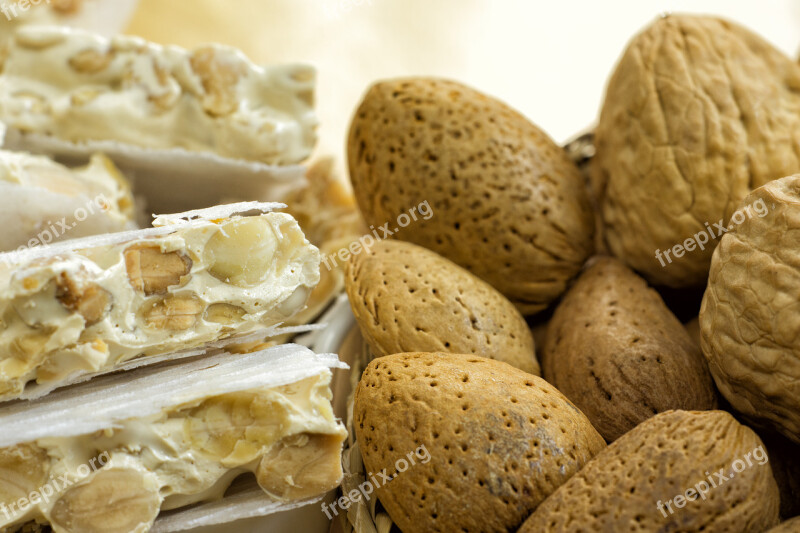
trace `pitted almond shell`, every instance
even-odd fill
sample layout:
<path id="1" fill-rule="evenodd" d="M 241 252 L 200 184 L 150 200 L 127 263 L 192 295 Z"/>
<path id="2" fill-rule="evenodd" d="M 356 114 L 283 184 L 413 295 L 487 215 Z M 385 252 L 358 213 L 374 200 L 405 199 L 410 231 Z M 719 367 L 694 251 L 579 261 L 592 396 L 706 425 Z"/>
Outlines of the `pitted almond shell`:
<path id="1" fill-rule="evenodd" d="M 524 319 L 511 302 L 487 283 L 436 253 L 406 242 L 384 240 L 352 257 L 346 269 L 345 285 L 354 314 L 366 340 L 376 356 L 412 351 L 466 353 L 503 361 L 537 376 L 540 371 L 535 355 L 533 337 Z"/>
<path id="2" fill-rule="evenodd" d="M 583 411 L 607 441 L 613 441 L 655 414 L 673 409 L 694 410 L 708 410 L 716 407 L 716 391 L 704 357 L 683 326 L 666 306 L 656 291 L 648 287 L 646 282 L 618 260 L 604 257 L 599 259 L 583 273 L 558 306 L 549 324 L 542 359 L 544 377 L 561 391 Z"/>
<path id="3" fill-rule="evenodd" d="M 441 353 L 405 353 L 376 358 L 365 370 L 356 390 L 353 415 L 356 435 L 367 471 L 376 474 L 384 470 L 387 476 L 396 476 L 392 481 L 377 487 L 378 496 L 394 522 L 404 531 L 513 531 L 547 497 L 605 447 L 605 443 L 584 415 L 549 383 L 499 361 L 468 355 Z"/>
<path id="4" fill-rule="evenodd" d="M 563 293 L 569 280 L 576 275 L 593 248 L 594 220 L 582 174 L 566 153 L 528 119 L 505 104 L 460 83 L 440 79 L 414 78 L 378 82 L 370 88 L 353 117 L 348 142 L 348 162 L 355 195 L 367 225 L 393 227 L 401 214 L 415 219 L 395 237 L 434 250 L 494 286 L 526 314 L 538 312 Z M 432 215 L 412 210 L 426 200 Z"/>
<path id="5" fill-rule="evenodd" d="M 518 532 L 525 533 L 575 532 L 666 531 L 687 531 L 713 533 L 747 533 L 766 530 L 778 523 L 779 494 L 763 443 L 752 430 L 736 421 L 729 413 L 721 411 L 690 412 L 686 411 L 669 411 L 650 418 L 610 445 L 538 507 Z"/>

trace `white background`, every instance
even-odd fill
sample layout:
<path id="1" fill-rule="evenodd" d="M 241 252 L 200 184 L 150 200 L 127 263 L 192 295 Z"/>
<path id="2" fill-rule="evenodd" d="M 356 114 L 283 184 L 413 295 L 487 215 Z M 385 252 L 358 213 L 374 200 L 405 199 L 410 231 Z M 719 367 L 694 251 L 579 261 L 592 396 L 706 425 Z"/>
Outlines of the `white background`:
<path id="1" fill-rule="evenodd" d="M 601 105 L 607 78 L 630 38 L 662 12 L 671 11 L 719 14 L 750 27 L 794 58 L 800 43 L 800 1 L 650 1 L 632 0 L 602 1 L 453 0 L 364 0 L 359 7 L 355 1 L 350 12 L 341 12 L 329 23 L 341 27 L 341 35 L 331 50 L 318 50 L 311 52 L 320 68 L 320 112 L 328 122 L 323 129 L 323 144 L 330 149 L 336 149 L 336 139 L 344 133 L 349 111 L 368 84 L 376 78 L 420 74 L 452 77 L 504 100 L 521 111 L 558 141 L 563 142 L 594 122 Z M 341 101 L 350 104 L 342 111 L 326 92 L 341 93 Z M 348 1 L 322 0 L 327 5 L 347 5 Z M 341 70 L 332 69 L 331 65 L 349 65 Z"/>

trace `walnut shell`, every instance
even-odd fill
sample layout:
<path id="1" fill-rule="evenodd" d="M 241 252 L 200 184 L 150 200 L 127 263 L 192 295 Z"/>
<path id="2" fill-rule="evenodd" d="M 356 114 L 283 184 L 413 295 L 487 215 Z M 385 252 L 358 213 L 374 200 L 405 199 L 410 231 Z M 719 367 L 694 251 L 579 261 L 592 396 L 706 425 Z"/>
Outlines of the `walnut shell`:
<path id="1" fill-rule="evenodd" d="M 365 370 L 356 392 L 353 415 L 357 439 L 368 472 L 375 473 L 385 470 L 393 481 L 378 485 L 376 493 L 394 522 L 404 531 L 451 531 L 512 532 L 554 490 L 582 468 L 587 461 L 605 447 L 605 443 L 583 414 L 550 384 L 501 362 L 474 356 L 438 353 L 411 353 L 391 355 L 373 360 Z M 413 465 L 401 472 L 399 460 L 408 460 L 415 450 L 420 450 Z"/>
<path id="2" fill-rule="evenodd" d="M 450 261 L 427 249 L 402 241 L 381 241 L 352 257 L 347 266 L 345 284 L 351 307 L 364 337 L 375 356 L 406 352 L 433 352 L 468 353 L 502 361 L 530 373 L 540 375 L 540 368 L 535 354 L 533 337 L 524 319 L 513 305 L 491 286 Z"/>
<path id="3" fill-rule="evenodd" d="M 800 315 L 800 186 L 800 176 L 792 176 L 771 182 L 755 191 L 744 200 L 741 214 L 750 206 L 749 215 L 741 215 L 741 223 L 733 224 L 714 253 L 709 279 L 700 314 L 701 346 L 719 390 L 734 408 L 748 416 L 770 425 L 794 441 L 800 442 Z"/>
<path id="4" fill-rule="evenodd" d="M 558 306 L 549 324 L 542 361 L 545 378 L 579 407 L 608 442 L 614 440 L 655 414 L 673 409 L 706 410 L 716 408 L 714 385 L 703 356 L 682 325 L 668 309 L 658 294 L 647 286 L 646 282 L 616 259 L 600 258 L 583 273 Z"/>
<path id="5" fill-rule="evenodd" d="M 593 164 L 594 188 L 601 195 L 604 231 L 610 250 L 652 283 L 680 287 L 704 284 L 714 248 L 720 242 L 707 233 L 708 227 L 716 235 L 715 223 L 726 224 L 738 205 L 751 189 L 800 170 L 800 66 L 757 35 L 739 26 L 717 18 L 698 16 L 671 15 L 660 18 L 631 41 L 609 82 L 596 133 L 597 152 Z M 673 251 L 668 258 L 656 257 L 656 251 Z M 705 239 L 702 248 L 696 243 Z"/>
<path id="6" fill-rule="evenodd" d="M 690 412 L 670 411 L 650 418 L 610 445 L 554 493 L 526 521 L 518 533 L 570 532 L 675 531 L 717 533 L 750 533 L 767 529 L 778 523 L 778 491 L 763 444 L 752 430 L 740 424 L 728 413 L 721 411 Z"/>
<path id="7" fill-rule="evenodd" d="M 432 249 L 490 283 L 526 314 L 540 311 L 564 291 L 569 280 L 576 275 L 593 248 L 594 221 L 584 180 L 579 170 L 562 149 L 522 115 L 501 102 L 458 83 L 435 79 L 408 79 L 379 82 L 371 87 L 357 110 L 351 125 L 348 146 L 349 170 L 356 198 L 367 224 L 398 230 L 394 237 Z M 428 202 L 432 215 L 426 219 L 418 215 L 405 228 L 397 228 L 396 220 L 423 202 Z"/>

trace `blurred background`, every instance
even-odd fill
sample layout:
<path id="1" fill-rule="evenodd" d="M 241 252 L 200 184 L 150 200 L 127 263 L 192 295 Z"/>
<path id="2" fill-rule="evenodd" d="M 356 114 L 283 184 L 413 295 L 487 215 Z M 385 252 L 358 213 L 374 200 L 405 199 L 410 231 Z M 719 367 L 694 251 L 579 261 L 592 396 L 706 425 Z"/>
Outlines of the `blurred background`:
<path id="1" fill-rule="evenodd" d="M 737 1 L 721 0 L 675 0 L 671 1 L 615 0 L 595 1 L 483 0 L 140 0 L 126 31 L 152 40 L 191 47 L 211 40 L 240 47 L 257 63 L 304 62 L 318 68 L 318 108 L 321 121 L 319 153 L 330 153 L 342 160 L 349 117 L 368 85 L 376 79 L 412 75 L 432 75 L 457 79 L 502 99 L 524 113 L 560 143 L 589 127 L 597 115 L 607 78 L 629 38 L 660 13 L 674 11 L 718 14 L 754 29 L 794 58 L 800 45 L 800 3 L 796 0 Z"/>

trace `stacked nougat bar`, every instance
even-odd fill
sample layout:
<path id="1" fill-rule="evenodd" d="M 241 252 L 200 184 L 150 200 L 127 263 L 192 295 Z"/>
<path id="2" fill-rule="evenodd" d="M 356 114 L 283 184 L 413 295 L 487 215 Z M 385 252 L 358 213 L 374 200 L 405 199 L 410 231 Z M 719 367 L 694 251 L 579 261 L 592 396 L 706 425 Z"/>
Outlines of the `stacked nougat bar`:
<path id="1" fill-rule="evenodd" d="M 313 71 L 306 67 L 259 67 L 235 50 L 217 44 L 189 51 L 126 37 L 110 39 L 57 27 L 23 27 L 4 45 L 0 83 L 0 120 L 7 129 L 6 152 L 0 152 L 0 182 L 9 210 L 0 232 L 1 248 L 12 251 L 0 255 L 0 402 L 0 529 L 11 531 L 49 527 L 58 532 L 149 532 L 159 514 L 222 498 L 230 486 L 249 476 L 256 484 L 247 501 L 259 494 L 265 505 L 245 515 L 274 513 L 317 500 L 340 482 L 343 427 L 331 413 L 331 369 L 341 366 L 335 356 L 317 354 L 296 345 L 273 345 L 282 325 L 300 326 L 316 318 L 306 310 L 310 295 L 315 311 L 341 287 L 326 282 L 323 294 L 314 293 L 320 279 L 318 251 L 291 215 L 274 211 L 286 206 L 261 201 L 314 199 L 314 206 L 291 205 L 292 212 L 324 211 L 317 194 L 298 194 L 304 188 L 327 189 L 330 184 L 305 184 L 305 168 L 297 164 L 310 154 L 314 144 Z M 142 205 L 188 207 L 189 211 L 148 220 Z M 92 223 L 76 210 L 101 195 Z M 244 516 L 232 496 L 225 522 Z M 44 228 L 66 228 L 53 239 L 38 239 Z M 38 209 L 35 197 L 53 200 Z M 135 177 L 132 188 L 122 175 Z"/>
<path id="2" fill-rule="evenodd" d="M 148 531 L 161 510 L 175 509 L 202 501 L 221 498 L 234 478 L 244 473 L 253 474 L 265 499 L 275 500 L 277 511 L 330 490 L 338 484 L 342 475 L 340 455 L 346 432 L 331 414 L 330 369 L 342 366 L 334 356 L 318 355 L 297 345 L 283 345 L 250 354 L 225 354 L 140 369 L 132 373 L 100 377 L 77 389 L 62 389 L 37 400 L 0 410 L 0 426 L 7 430 L 0 439 L 0 525 L 9 528 L 34 521 L 50 524 L 55 531 L 90 533 L 115 533 Z"/>

